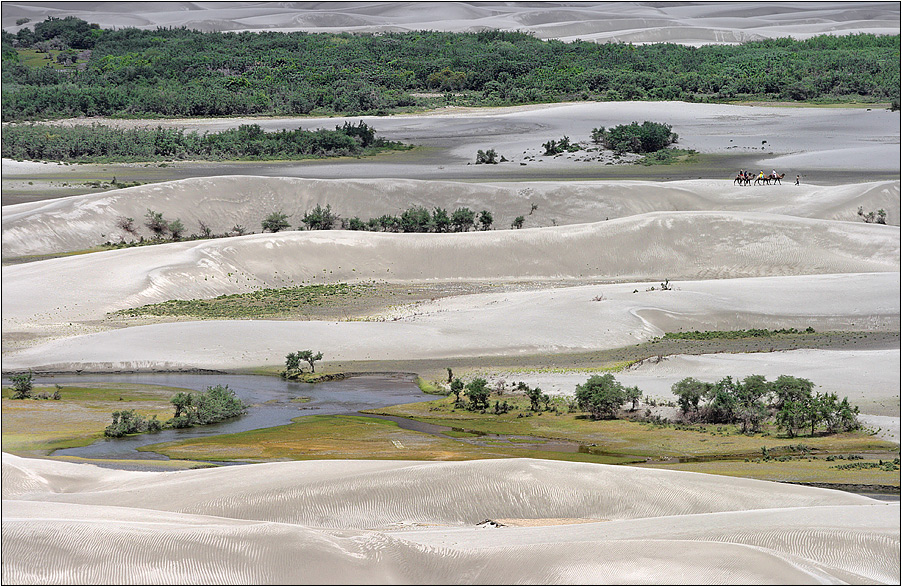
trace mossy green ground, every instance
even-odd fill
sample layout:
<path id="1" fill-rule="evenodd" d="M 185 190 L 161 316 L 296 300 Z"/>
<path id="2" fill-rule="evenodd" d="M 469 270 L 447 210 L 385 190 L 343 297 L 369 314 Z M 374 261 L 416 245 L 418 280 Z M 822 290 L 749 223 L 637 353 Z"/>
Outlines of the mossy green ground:
<path id="1" fill-rule="evenodd" d="M 168 401 L 176 392 L 189 390 L 150 385 L 130 384 L 93 384 L 89 387 L 62 385 L 60 400 L 11 400 L 11 388 L 4 387 L 2 391 L 2 443 L 3 451 L 23 456 L 45 456 L 57 449 L 88 445 L 102 437 L 105 427 L 110 424 L 112 411 L 132 409 L 147 419 L 155 415 L 161 420 L 168 420 L 172 415 L 172 407 Z M 52 394 L 56 388 L 51 385 L 35 385 L 33 392 Z"/>
<path id="2" fill-rule="evenodd" d="M 346 416 L 310 416 L 295 419 L 293 424 L 261 430 L 153 445 L 145 448 L 178 459 L 248 460 L 257 461 L 292 459 L 375 459 L 454 460 L 523 457 L 659 467 L 780 481 L 899 487 L 899 473 L 874 469 L 848 471 L 834 468 L 839 461 L 826 461 L 827 455 L 860 454 L 867 460 L 891 459 L 899 455 L 898 447 L 863 432 L 826 436 L 786 438 L 775 431 L 743 436 L 732 426 L 685 426 L 661 425 L 625 420 L 594 421 L 579 413 L 567 413 L 561 402 L 556 403 L 557 412 L 530 413 L 528 398 L 506 394 L 499 399 L 515 406 L 508 414 L 481 414 L 454 407 L 452 397 L 373 410 L 377 414 L 398 416 L 454 428 L 442 436 L 402 429 L 393 422 Z M 519 446 L 537 444 L 535 437 L 551 442 L 574 442 L 584 446 L 579 453 Z M 770 460 L 762 460 L 762 446 L 768 449 Z"/>

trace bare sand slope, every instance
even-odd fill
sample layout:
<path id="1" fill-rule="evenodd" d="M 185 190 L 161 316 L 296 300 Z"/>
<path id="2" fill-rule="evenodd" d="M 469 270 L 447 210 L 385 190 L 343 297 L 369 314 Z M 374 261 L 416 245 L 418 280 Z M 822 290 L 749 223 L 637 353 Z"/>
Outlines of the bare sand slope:
<path id="1" fill-rule="evenodd" d="M 484 583 L 734 583 L 896 582 L 899 576 L 897 506 L 835 491 L 673 471 L 524 459 L 443 463 L 391 461 L 315 461 L 254 465 L 172 473 L 112 473 L 93 466 L 24 459 L 3 454 L 4 583 L 181 583 Z M 600 522 L 556 527 L 472 529 L 484 519 L 515 518 L 538 521 L 566 517 Z M 116 552 L 117 564 L 108 564 L 111 553 Z M 34 491 L 35 478 L 44 491 Z"/>
<path id="2" fill-rule="evenodd" d="M 207 298 L 265 287 L 280 287 L 310 283 L 383 281 L 592 279 L 615 280 L 711 279 L 755 276 L 899 271 L 899 227 L 833 222 L 753 213 L 676 212 L 644 214 L 605 222 L 552 228 L 448 234 L 400 234 L 341 231 L 286 232 L 126 249 L 49 260 L 3 268 L 3 330 L 20 328 L 23 323 L 55 323 L 97 319 L 111 311 L 171 299 Z"/>
<path id="3" fill-rule="evenodd" d="M 647 284 L 629 283 L 459 296 L 397 309 L 368 322 L 224 321 L 181 322 L 132 327 L 52 341 L 4 355 L 4 370 L 28 369 L 60 371 L 84 370 L 93 371 L 203 368 L 227 369 L 280 363 L 286 354 L 300 348 L 321 348 L 329 360 L 380 360 L 580 351 L 620 347 L 641 342 L 669 331 L 702 329 L 727 330 L 750 328 L 812 327 L 818 330 L 893 330 L 899 328 L 899 282 L 897 273 L 876 273 L 709 280 L 676 282 L 674 291 L 644 291 Z M 20 322 L 3 330 L 41 332 L 43 326 Z M 68 329 L 47 321 L 44 326 L 64 335 Z"/>
<path id="4" fill-rule="evenodd" d="M 167 220 L 181 219 L 188 233 L 200 233 L 200 221 L 217 234 L 225 234 L 238 224 L 253 232 L 261 232 L 261 221 L 274 210 L 286 213 L 293 227 L 301 226 L 304 215 L 317 205 L 328 205 L 345 219 L 356 216 L 365 220 L 384 215 L 398 215 L 410 206 L 441 207 L 451 212 L 460 207 L 492 211 L 496 228 L 508 228 L 515 217 L 524 215 L 527 228 L 601 221 L 655 211 L 752 211 L 815 218 L 861 222 L 856 212 L 861 207 L 867 211 L 886 210 L 889 225 L 900 224 L 900 182 L 875 182 L 835 186 L 734 186 L 731 181 L 701 180 L 665 182 L 618 181 L 512 184 L 482 184 L 394 179 L 370 180 L 327 180 L 241 176 L 223 176 L 180 180 L 89 195 L 7 206 L 2 208 L 2 244 L 4 257 L 49 254 L 87 249 L 107 241 L 133 240 L 153 236 L 143 223 L 148 209 L 162 213 Z M 134 218 L 135 234 L 119 227 L 121 218 Z"/>
<path id="5" fill-rule="evenodd" d="M 19 29 L 16 20 L 24 16 L 37 21 L 49 16 L 75 15 L 106 28 L 173 26 L 212 31 L 261 30 L 328 32 L 369 32 L 417 30 L 470 31 L 493 29 L 525 31 L 543 38 L 594 40 L 600 42 L 618 41 L 640 43 L 665 41 L 685 44 L 734 43 L 765 38 L 786 37 L 804 38 L 817 34 L 843 34 L 854 32 L 893 34 L 899 31 L 899 5 L 889 2 L 768 2 L 751 5 L 720 2 L 684 6 L 668 3 L 650 5 L 642 2 L 558 3 L 517 2 L 498 4 L 467 2 L 362 2 L 340 3 L 220 2 L 7 2 L 3 12 L 3 28 L 14 32 Z"/>

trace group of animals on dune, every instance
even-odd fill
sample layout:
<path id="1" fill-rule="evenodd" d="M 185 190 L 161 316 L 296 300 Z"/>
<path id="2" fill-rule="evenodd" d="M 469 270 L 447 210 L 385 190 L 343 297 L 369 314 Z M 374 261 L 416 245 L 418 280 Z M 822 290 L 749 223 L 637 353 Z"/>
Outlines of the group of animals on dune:
<path id="1" fill-rule="evenodd" d="M 771 174 L 767 175 L 761 170 L 758 174 L 744 170 L 740 170 L 734 180 L 734 185 L 750 185 L 754 182 L 755 185 L 766 184 L 766 185 L 775 184 L 781 184 L 781 180 L 785 177 L 785 173 L 779 174 L 774 170 Z M 799 186 L 799 176 L 797 176 L 795 184 Z"/>

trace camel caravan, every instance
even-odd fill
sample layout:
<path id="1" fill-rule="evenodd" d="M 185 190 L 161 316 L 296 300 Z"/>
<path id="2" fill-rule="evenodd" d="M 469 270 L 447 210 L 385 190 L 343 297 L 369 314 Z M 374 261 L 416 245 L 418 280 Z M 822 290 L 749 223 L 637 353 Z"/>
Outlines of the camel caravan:
<path id="1" fill-rule="evenodd" d="M 734 184 L 743 185 L 751 185 L 753 181 L 755 185 L 765 184 L 769 185 L 772 183 L 782 185 L 781 180 L 785 177 L 785 173 L 779 175 L 774 169 L 770 175 L 765 175 L 763 170 L 757 174 L 743 170 L 741 170 L 734 180 Z M 798 179 L 796 183 L 798 184 Z"/>

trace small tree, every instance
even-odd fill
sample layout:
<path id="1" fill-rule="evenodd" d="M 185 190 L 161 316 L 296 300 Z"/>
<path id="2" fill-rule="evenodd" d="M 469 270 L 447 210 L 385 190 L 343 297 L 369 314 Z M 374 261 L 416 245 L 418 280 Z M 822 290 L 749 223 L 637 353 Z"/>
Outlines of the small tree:
<path id="1" fill-rule="evenodd" d="M 312 374 L 315 371 L 315 362 L 321 360 L 323 356 L 322 352 L 314 353 L 310 350 L 304 350 L 302 351 L 298 351 L 297 356 L 298 360 L 307 362 L 310 366 Z"/>
<path id="2" fill-rule="evenodd" d="M 169 400 L 174 407 L 175 411 L 173 418 L 177 419 L 188 410 L 192 403 L 192 394 L 190 393 L 179 392 Z"/>
<path id="3" fill-rule="evenodd" d="M 314 209 L 309 212 L 302 218 L 302 222 L 308 230 L 328 230 L 332 229 L 334 224 L 338 217 L 331 210 L 330 204 L 324 208 L 318 204 Z"/>
<path id="4" fill-rule="evenodd" d="M 261 223 L 263 232 L 269 231 L 275 233 L 280 231 L 289 229 L 290 225 L 288 221 L 288 216 L 280 211 L 274 211 L 267 216 Z"/>
<path id="5" fill-rule="evenodd" d="M 424 207 L 420 206 L 416 206 L 408 209 L 403 212 L 400 218 L 400 225 L 402 232 L 410 233 L 415 232 L 429 232 L 432 226 L 430 212 Z"/>
<path id="6" fill-rule="evenodd" d="M 445 209 L 437 207 L 433 210 L 432 217 L 432 226 L 435 232 L 441 233 L 448 232 L 451 227 L 451 219 Z"/>
<path id="7" fill-rule="evenodd" d="M 488 408 L 490 390 L 487 381 L 483 378 L 477 378 L 466 385 L 465 392 L 470 402 L 469 409 L 475 411 L 484 410 Z"/>
<path id="8" fill-rule="evenodd" d="M 692 411 L 696 417 L 699 415 L 699 403 L 704 397 L 708 396 L 711 385 L 700 381 L 694 378 L 688 377 L 674 384 L 671 388 L 672 393 L 678 397 L 678 403 L 683 415 L 687 415 Z"/>
<path id="9" fill-rule="evenodd" d="M 475 213 L 468 208 L 458 208 L 452 215 L 451 222 L 456 232 L 465 232 L 470 230 L 475 224 Z"/>
<path id="10" fill-rule="evenodd" d="M 169 225 L 163 217 L 162 213 L 148 209 L 145 215 L 145 225 L 153 234 L 157 238 L 162 238 L 165 233 L 169 229 Z"/>
<path id="11" fill-rule="evenodd" d="M 600 144 L 604 141 L 605 127 L 601 127 L 595 128 L 591 131 L 591 139 L 594 144 Z"/>
<path id="12" fill-rule="evenodd" d="M 589 378 L 585 384 L 576 386 L 576 397 L 577 405 L 583 410 L 588 411 L 593 419 L 614 418 L 617 411 L 626 400 L 625 390 L 621 384 L 615 380 L 612 374 L 606 374 L 602 376 L 596 375 Z"/>
<path id="13" fill-rule="evenodd" d="M 198 221 L 200 236 L 203 238 L 211 238 L 213 235 L 212 230 L 206 223 L 202 221 Z"/>
<path id="14" fill-rule="evenodd" d="M 484 210 L 479 213 L 479 222 L 481 225 L 481 230 L 489 230 L 493 222 L 493 216 L 488 210 Z"/>
<path id="15" fill-rule="evenodd" d="M 631 406 L 630 411 L 636 411 L 639 401 L 641 401 L 643 395 L 640 389 L 636 386 L 632 386 L 624 389 L 625 401 L 631 402 Z"/>
<path id="16" fill-rule="evenodd" d="M 476 157 L 476 164 L 497 164 L 497 154 L 494 149 L 490 149 L 486 151 L 478 150 Z"/>
<path id="17" fill-rule="evenodd" d="M 10 380 L 12 381 L 14 393 L 11 397 L 13 399 L 30 399 L 33 386 L 33 373 L 29 371 L 29 372 L 10 376 Z"/>
<path id="18" fill-rule="evenodd" d="M 512 230 L 513 229 L 520 229 L 522 228 L 525 221 L 525 216 L 521 215 L 515 218 L 511 225 Z"/>
<path id="19" fill-rule="evenodd" d="M 461 392 L 464 390 L 464 384 L 462 380 L 458 378 L 454 378 L 451 382 L 450 387 L 451 393 L 455 394 L 455 405 L 458 406 L 461 404 L 460 397 Z"/>
<path id="20" fill-rule="evenodd" d="M 179 240 L 184 232 L 185 228 L 181 220 L 178 218 L 170 222 L 169 222 L 167 226 L 172 238 L 175 240 Z"/>
<path id="21" fill-rule="evenodd" d="M 134 220 L 133 218 L 121 216 L 117 221 L 117 227 L 125 232 L 133 235 L 136 234 L 136 229 L 134 225 Z"/>

